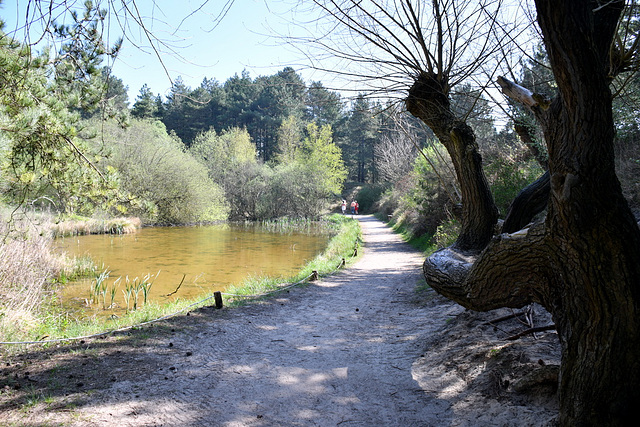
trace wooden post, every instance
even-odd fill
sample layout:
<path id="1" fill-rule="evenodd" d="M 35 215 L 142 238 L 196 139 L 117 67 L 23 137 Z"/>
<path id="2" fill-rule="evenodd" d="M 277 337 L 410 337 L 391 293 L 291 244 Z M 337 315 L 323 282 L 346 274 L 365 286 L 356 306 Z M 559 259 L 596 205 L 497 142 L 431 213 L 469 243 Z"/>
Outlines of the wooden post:
<path id="1" fill-rule="evenodd" d="M 312 270 L 311 278 L 310 276 L 309 281 L 313 281 L 318 280 L 318 273 L 315 269 L 313 272 Z"/>
<path id="2" fill-rule="evenodd" d="M 219 309 L 223 307 L 223 301 L 222 296 L 220 291 L 217 291 L 215 292 L 214 293 L 215 306 L 218 310 Z"/>

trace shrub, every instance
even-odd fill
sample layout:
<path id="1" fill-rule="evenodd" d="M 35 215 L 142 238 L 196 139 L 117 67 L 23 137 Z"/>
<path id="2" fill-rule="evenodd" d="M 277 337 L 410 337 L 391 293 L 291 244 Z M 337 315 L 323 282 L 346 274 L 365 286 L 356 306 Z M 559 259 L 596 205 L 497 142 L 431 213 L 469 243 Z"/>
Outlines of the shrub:
<path id="1" fill-rule="evenodd" d="M 327 202 L 327 194 L 320 181 L 316 179 L 313 169 L 299 162 L 292 163 L 279 165 L 273 169 L 268 181 L 266 190 L 259 199 L 257 214 L 260 219 L 268 219 L 286 216 L 310 218 L 318 218 Z"/>
<path id="2" fill-rule="evenodd" d="M 517 161 L 508 157 L 499 157 L 493 159 L 485 168 L 496 205 L 501 215 L 504 216 L 515 197 L 523 188 L 534 181 L 544 173 L 538 164 L 532 159 L 525 161 Z"/>
<path id="3" fill-rule="evenodd" d="M 226 220 L 229 210 L 222 189 L 209 178 L 207 168 L 186 152 L 180 140 L 167 134 L 166 129 L 162 123 L 155 121 L 132 120 L 130 126 L 125 129 L 113 122 L 95 123 L 101 131 L 101 137 L 93 139 L 94 143 L 103 143 L 109 157 L 108 164 L 104 161 L 102 168 L 115 168 L 119 174 L 122 187 L 131 197 L 127 213 L 142 217 L 144 223 L 154 223 L 169 224 Z"/>

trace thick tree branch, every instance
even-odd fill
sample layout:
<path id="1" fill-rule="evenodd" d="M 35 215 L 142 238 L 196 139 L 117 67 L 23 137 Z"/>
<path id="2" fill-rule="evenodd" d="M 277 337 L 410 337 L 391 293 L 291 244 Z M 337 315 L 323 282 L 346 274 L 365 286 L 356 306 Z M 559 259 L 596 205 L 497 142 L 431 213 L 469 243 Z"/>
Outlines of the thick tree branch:
<path id="1" fill-rule="evenodd" d="M 450 248 L 443 249 L 435 253 L 424 262 L 423 269 L 427 283 L 439 293 L 455 301 L 466 308 L 478 311 L 486 311 L 502 307 L 520 308 L 535 301 L 548 308 L 553 303 L 550 292 L 546 277 L 550 277 L 550 267 L 547 255 L 548 248 L 544 237 L 545 229 L 544 224 L 539 224 L 512 234 L 504 233 L 495 237 L 478 257 L 469 257 Z M 529 254 L 526 258 L 521 257 L 523 253 Z"/>
<path id="2" fill-rule="evenodd" d="M 520 103 L 535 113 L 539 113 L 539 111 L 548 109 L 550 105 L 550 100 L 546 99 L 543 95 L 531 92 L 530 90 L 519 85 L 499 75 L 497 82 L 500 86 L 504 94 L 510 98 Z"/>
<path id="3" fill-rule="evenodd" d="M 532 221 L 535 216 L 540 213 L 547 207 L 550 191 L 550 176 L 548 171 L 534 182 L 521 190 L 509 207 L 502 229 L 502 233 L 513 233 L 523 228 Z"/>
<path id="4" fill-rule="evenodd" d="M 454 117 L 449 98 L 449 87 L 447 79 L 433 73 L 422 72 L 416 79 L 410 90 L 405 102 L 407 110 L 430 127 L 439 140 L 447 149 L 455 169 L 462 196 L 462 225 L 460 234 L 455 244 L 456 249 L 467 253 L 479 253 L 492 238 L 494 226 L 497 221 L 498 212 L 482 169 L 482 160 L 479 153 L 473 130 L 466 123 Z"/>

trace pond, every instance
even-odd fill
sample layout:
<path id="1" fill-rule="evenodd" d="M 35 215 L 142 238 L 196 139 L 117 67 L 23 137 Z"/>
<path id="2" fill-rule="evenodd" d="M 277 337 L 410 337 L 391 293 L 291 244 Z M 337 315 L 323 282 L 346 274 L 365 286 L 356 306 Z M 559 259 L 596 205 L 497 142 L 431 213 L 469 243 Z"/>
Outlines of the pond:
<path id="1" fill-rule="evenodd" d="M 148 293 L 148 301 L 165 302 L 178 298 L 193 298 L 237 284 L 250 277 L 286 277 L 295 275 L 302 267 L 324 250 L 330 237 L 321 231 L 276 233 L 267 231 L 258 225 L 222 225 L 185 227 L 155 227 L 143 228 L 132 234 L 120 235 L 92 235 L 68 237 L 57 241 L 58 249 L 73 257 L 89 256 L 110 275 L 104 282 L 102 296 L 95 298 L 101 292 L 90 292 L 96 283 L 94 278 L 82 280 L 65 285 L 60 294 L 63 305 L 73 311 L 86 311 L 91 306 L 94 310 L 112 313 L 124 311 L 128 298 L 129 307 L 133 306 L 133 291 L 129 291 L 146 276 L 152 284 Z M 142 302 L 144 290 L 138 291 L 138 308 Z M 113 306 L 111 300 L 112 289 L 114 301 Z M 108 311 L 103 309 L 112 306 Z"/>

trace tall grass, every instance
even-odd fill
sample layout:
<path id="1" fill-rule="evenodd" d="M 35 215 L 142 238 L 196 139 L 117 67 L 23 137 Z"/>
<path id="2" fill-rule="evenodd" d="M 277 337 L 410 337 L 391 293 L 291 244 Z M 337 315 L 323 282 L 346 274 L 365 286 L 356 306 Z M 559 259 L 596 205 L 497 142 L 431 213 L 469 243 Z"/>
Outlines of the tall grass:
<path id="1" fill-rule="evenodd" d="M 318 220 L 308 218 L 288 217 L 277 218 L 277 219 L 254 222 L 248 222 L 247 225 L 253 228 L 258 225 L 261 230 L 273 233 L 281 233 L 285 234 L 294 232 L 299 233 L 306 233 L 316 235 L 326 233 L 335 233 L 335 224 L 325 218 Z"/>
<path id="2" fill-rule="evenodd" d="M 43 301 L 51 292 L 50 285 L 50 278 L 56 276 L 63 269 L 64 261 L 62 257 L 55 255 L 50 239 L 35 232 L 29 232 L 19 233 L 9 227 L 6 222 L 0 220 L 0 287 L 0 334 L 11 333 L 31 328 L 37 323 L 42 314 L 41 309 Z"/>
<path id="3" fill-rule="evenodd" d="M 123 217 L 108 219 L 98 219 L 90 218 L 77 217 L 58 222 L 52 222 L 44 227 L 50 234 L 54 238 L 67 236 L 93 234 L 125 234 L 134 233 L 137 229 L 141 227 L 141 219 L 134 217 Z"/>

